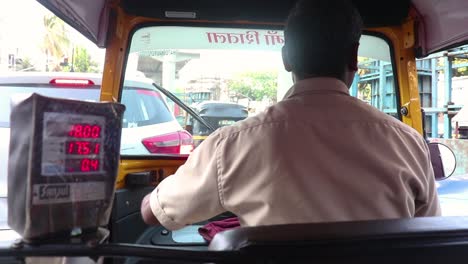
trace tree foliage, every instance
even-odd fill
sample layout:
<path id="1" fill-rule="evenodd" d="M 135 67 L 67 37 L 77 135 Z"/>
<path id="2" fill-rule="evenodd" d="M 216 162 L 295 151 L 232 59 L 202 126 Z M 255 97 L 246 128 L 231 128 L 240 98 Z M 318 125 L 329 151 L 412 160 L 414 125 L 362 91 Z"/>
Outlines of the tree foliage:
<path id="1" fill-rule="evenodd" d="M 50 69 L 49 68 L 49 59 L 52 58 L 59 60 L 64 56 L 69 47 L 70 41 L 66 30 L 65 23 L 55 15 L 45 15 L 43 18 L 43 23 L 45 30 L 44 38 L 43 39 L 42 48 L 47 58 L 46 66 L 46 70 Z"/>
<path id="2" fill-rule="evenodd" d="M 453 77 L 467 76 L 468 74 L 468 67 L 455 67 L 457 68 L 453 68 L 452 71 Z M 462 65 L 462 64 L 467 65 L 468 63 L 468 59 L 462 58 L 455 58 L 457 57 L 453 58 L 452 64 L 453 66 Z M 440 68 L 445 66 L 445 58 L 439 58 L 437 61 L 437 66 Z"/>
<path id="3" fill-rule="evenodd" d="M 454 68 L 453 76 L 456 77 L 463 76 L 467 76 L 468 74 L 468 67 L 459 67 L 455 69 Z M 460 58 L 455 58 L 453 62 L 454 65 L 460 65 L 462 64 L 467 65 L 468 63 L 468 59 Z"/>
<path id="4" fill-rule="evenodd" d="M 228 86 L 230 91 L 242 95 L 251 99 L 255 101 L 261 101 L 265 99 L 275 102 L 277 101 L 277 73 L 273 72 L 247 72 L 249 73 L 244 73 L 231 80 L 228 81 Z"/>
<path id="5" fill-rule="evenodd" d="M 358 57 L 358 61 L 359 67 L 357 74 L 361 77 L 366 75 L 372 73 L 371 67 L 377 65 L 375 61 L 373 61 L 369 58 L 365 57 Z M 370 83 L 368 82 L 359 82 L 358 85 L 358 97 L 361 99 L 365 101 L 369 101 L 371 100 L 372 92 L 372 88 Z"/>
<path id="6" fill-rule="evenodd" d="M 75 52 L 73 60 L 73 70 L 76 72 L 98 72 L 98 64 L 93 60 L 91 58 L 90 54 L 89 54 L 87 49 L 83 47 L 77 47 L 74 52 Z"/>

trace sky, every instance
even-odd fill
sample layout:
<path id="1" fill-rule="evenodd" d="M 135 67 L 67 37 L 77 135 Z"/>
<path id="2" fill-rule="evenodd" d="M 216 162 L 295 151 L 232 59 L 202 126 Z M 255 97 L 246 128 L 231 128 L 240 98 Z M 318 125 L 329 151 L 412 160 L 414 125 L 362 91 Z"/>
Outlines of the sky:
<path id="1" fill-rule="evenodd" d="M 4 56 L 5 53 L 18 53 L 18 57 L 28 57 L 36 61 L 41 52 L 40 47 L 44 33 L 43 22 L 44 15 L 51 13 L 48 10 L 35 0 L 2 0 L 2 6 L 0 9 L 0 54 Z M 99 64 L 103 63 L 105 50 L 100 49 L 87 39 L 81 35 L 74 29 L 67 25 L 67 30 L 71 39 L 78 45 L 86 47 L 91 55 Z"/>

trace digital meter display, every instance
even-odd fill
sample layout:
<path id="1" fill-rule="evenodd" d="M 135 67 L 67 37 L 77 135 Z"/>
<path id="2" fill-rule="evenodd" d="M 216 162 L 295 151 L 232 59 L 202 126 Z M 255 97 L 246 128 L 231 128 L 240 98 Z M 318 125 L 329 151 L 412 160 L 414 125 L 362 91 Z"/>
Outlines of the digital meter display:
<path id="1" fill-rule="evenodd" d="M 72 124 L 70 129 L 69 130 L 68 134 L 70 137 L 79 138 L 91 138 L 89 139 L 96 138 L 100 138 L 101 134 L 102 127 L 100 125 L 84 124 Z"/>
<path id="2" fill-rule="evenodd" d="M 63 113 L 45 112 L 44 117 L 42 155 L 42 176 L 73 175 L 100 174 L 104 172 L 102 161 L 104 154 L 103 141 L 105 134 L 105 118 L 102 116 L 71 114 Z"/>
<path id="3" fill-rule="evenodd" d="M 46 122 L 47 132 L 49 136 L 60 137 L 80 138 L 86 139 L 88 138 L 90 139 L 101 138 L 102 126 L 97 124 L 90 124 L 80 123 L 72 124 L 74 123 L 61 122 L 54 120 L 50 120 Z"/>
<path id="4" fill-rule="evenodd" d="M 69 173 L 79 172 L 83 173 L 90 172 L 96 172 L 100 170 L 100 160 L 98 159 L 94 159 L 85 158 L 81 159 L 67 159 L 65 160 L 65 164 L 66 172 Z"/>
<path id="5" fill-rule="evenodd" d="M 99 155 L 100 153 L 101 146 L 100 142 L 90 141 L 66 141 L 66 153 L 72 155 L 89 155 L 94 154 Z"/>

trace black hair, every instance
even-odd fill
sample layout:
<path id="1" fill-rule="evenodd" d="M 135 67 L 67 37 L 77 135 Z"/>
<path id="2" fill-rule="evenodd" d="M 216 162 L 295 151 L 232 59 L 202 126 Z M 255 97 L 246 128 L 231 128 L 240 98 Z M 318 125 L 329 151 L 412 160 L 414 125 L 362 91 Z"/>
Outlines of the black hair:
<path id="1" fill-rule="evenodd" d="M 285 57 L 293 72 L 301 78 L 307 75 L 329 77 L 334 77 L 341 78 L 343 75 L 350 58 L 353 47 L 358 44 L 362 33 L 363 23 L 359 13 L 350 0 L 299 0 L 291 11 L 287 20 L 284 33 L 285 37 Z"/>

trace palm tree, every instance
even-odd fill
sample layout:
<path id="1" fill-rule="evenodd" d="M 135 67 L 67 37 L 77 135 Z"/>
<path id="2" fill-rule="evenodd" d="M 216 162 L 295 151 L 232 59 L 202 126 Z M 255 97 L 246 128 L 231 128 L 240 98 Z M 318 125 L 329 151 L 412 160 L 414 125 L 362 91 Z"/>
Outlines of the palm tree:
<path id="1" fill-rule="evenodd" d="M 68 37 L 64 22 L 54 15 L 50 14 L 44 16 L 43 21 L 45 29 L 45 33 L 42 45 L 42 47 L 46 55 L 46 71 L 49 71 L 49 59 L 50 57 L 58 59 L 62 58 L 68 48 L 70 41 Z"/>

